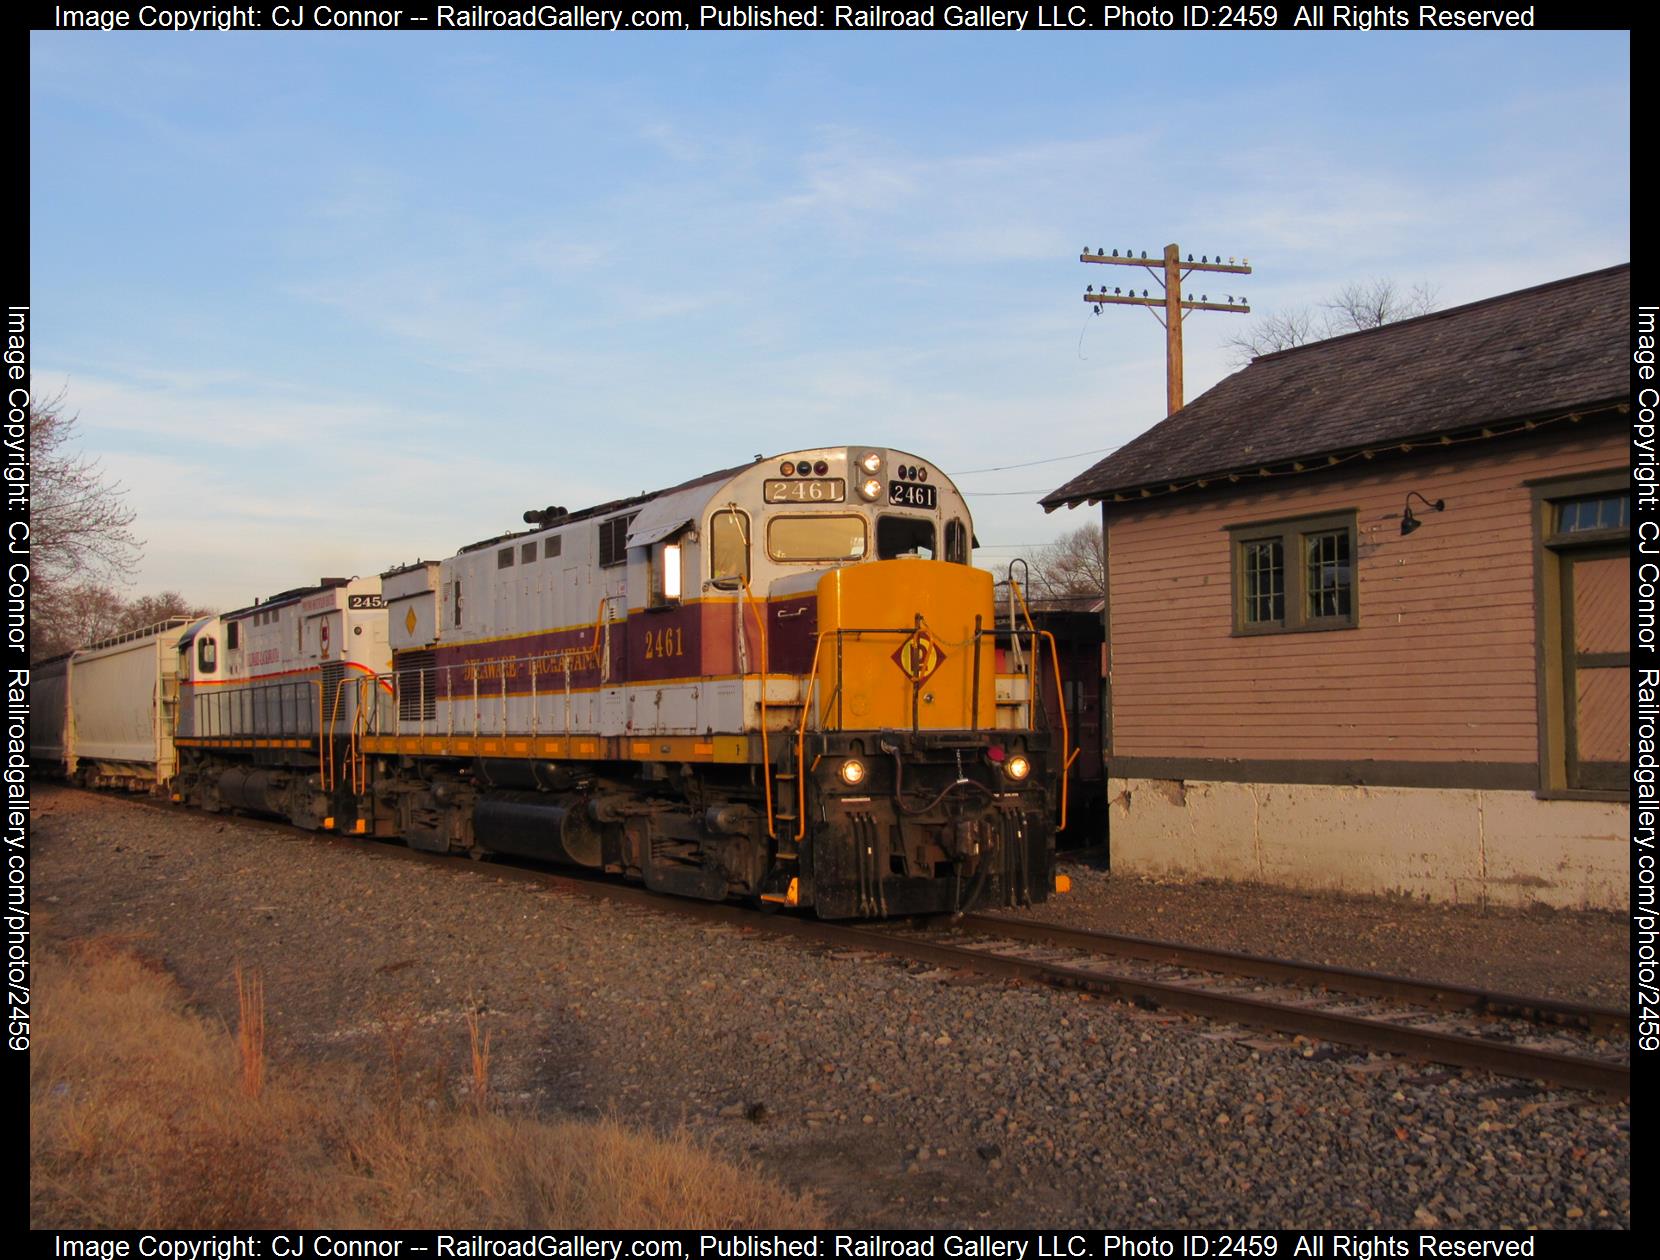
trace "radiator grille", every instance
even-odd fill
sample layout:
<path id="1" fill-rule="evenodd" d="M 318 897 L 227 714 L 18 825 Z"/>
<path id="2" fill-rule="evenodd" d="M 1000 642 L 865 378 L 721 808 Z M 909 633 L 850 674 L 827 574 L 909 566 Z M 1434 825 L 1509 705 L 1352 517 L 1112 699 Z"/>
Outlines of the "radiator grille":
<path id="1" fill-rule="evenodd" d="M 436 718 L 436 699 L 435 652 L 429 650 L 400 653 L 396 661 L 396 679 L 399 721 L 427 721 Z"/>
<path id="2" fill-rule="evenodd" d="M 346 667 L 337 661 L 322 664 L 321 675 L 321 706 L 320 713 L 321 729 L 323 733 L 339 733 L 350 728 L 349 697 L 340 694 Z"/>

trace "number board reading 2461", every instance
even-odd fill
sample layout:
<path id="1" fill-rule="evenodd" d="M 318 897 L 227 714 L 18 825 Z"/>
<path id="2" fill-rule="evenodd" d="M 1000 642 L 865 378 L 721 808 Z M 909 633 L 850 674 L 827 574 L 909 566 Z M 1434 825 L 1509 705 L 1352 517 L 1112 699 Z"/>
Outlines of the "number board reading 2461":
<path id="1" fill-rule="evenodd" d="M 764 481 L 764 496 L 767 503 L 812 502 L 843 502 L 845 498 L 845 481 L 840 478 L 819 479 L 769 479 Z"/>
<path id="2" fill-rule="evenodd" d="M 890 505 L 929 509 L 934 509 L 937 505 L 936 487 L 930 485 L 911 482 L 891 481 L 888 484 L 888 501 Z"/>

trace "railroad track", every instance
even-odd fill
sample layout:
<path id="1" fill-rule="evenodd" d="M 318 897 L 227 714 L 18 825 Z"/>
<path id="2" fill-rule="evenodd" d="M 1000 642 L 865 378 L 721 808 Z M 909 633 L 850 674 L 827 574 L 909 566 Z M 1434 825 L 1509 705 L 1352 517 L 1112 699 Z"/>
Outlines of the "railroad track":
<path id="1" fill-rule="evenodd" d="M 969 914 L 951 927 L 948 950 L 986 959 L 980 969 L 1101 993 L 1145 1005 L 1409 1057 L 1584 1090 L 1612 1099 L 1630 1095 L 1629 1014 L 1621 1010 L 1435 983 L 1348 968 L 1331 967 L 1077 929 L 1014 918 Z M 884 929 L 859 929 L 885 936 Z"/>
<path id="2" fill-rule="evenodd" d="M 491 862 L 491 872 L 579 895 L 813 943 L 846 952 L 902 958 L 948 969 L 1083 990 L 1155 1008 L 1580 1090 L 1616 1100 L 1630 1096 L 1629 1015 L 1624 1011 L 1392 976 L 1071 928 L 1017 918 L 977 914 L 879 925 L 836 923 L 660 895 L 644 888 L 512 862 Z M 454 864 L 452 857 L 354 838 L 304 832 L 274 820 L 237 817 L 240 823 L 272 827 L 387 859 Z M 159 809 L 179 808 L 145 799 Z"/>

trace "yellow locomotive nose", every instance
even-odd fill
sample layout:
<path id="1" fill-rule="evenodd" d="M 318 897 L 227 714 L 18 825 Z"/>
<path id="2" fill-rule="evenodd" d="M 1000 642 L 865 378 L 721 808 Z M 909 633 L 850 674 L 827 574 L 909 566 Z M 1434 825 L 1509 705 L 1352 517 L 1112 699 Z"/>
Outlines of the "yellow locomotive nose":
<path id="1" fill-rule="evenodd" d="M 882 728 L 952 730 L 984 728 L 994 725 L 993 577 L 988 571 L 943 561 L 901 559 L 848 566 L 830 571 L 818 583 L 818 627 L 824 644 L 819 668 L 825 684 L 817 690 L 821 718 L 828 727 L 845 730 Z"/>

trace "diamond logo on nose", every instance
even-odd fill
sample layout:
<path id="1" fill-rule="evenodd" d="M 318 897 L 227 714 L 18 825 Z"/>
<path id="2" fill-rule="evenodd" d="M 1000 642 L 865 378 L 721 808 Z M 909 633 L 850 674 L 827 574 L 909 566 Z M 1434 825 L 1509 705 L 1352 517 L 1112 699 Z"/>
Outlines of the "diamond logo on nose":
<path id="1" fill-rule="evenodd" d="M 892 658 L 902 671 L 916 684 L 921 684 L 936 671 L 946 657 L 927 630 L 919 628 L 899 646 Z"/>

